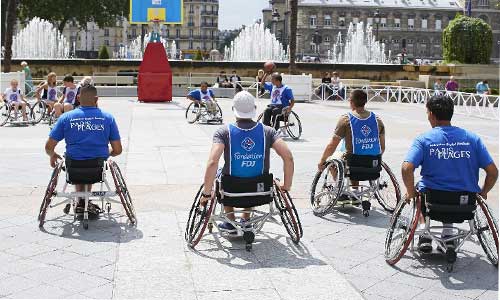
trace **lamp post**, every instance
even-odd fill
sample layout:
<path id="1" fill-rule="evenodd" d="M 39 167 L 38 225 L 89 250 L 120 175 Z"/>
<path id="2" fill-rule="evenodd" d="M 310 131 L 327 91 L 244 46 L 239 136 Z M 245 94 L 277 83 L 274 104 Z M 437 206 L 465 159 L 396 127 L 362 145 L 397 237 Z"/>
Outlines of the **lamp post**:
<path id="1" fill-rule="evenodd" d="M 321 44 L 322 40 L 322 38 L 318 31 L 316 30 L 313 35 L 313 42 L 315 45 L 316 51 L 319 57 L 319 45 Z"/>
<path id="2" fill-rule="evenodd" d="M 376 25 L 376 40 L 379 41 L 379 32 L 380 16 L 379 9 L 376 9 L 374 15 L 374 21 Z"/>
<path id="3" fill-rule="evenodd" d="M 277 32 L 277 25 L 280 20 L 280 15 L 277 9 L 274 9 L 272 15 L 273 28 L 273 32 L 276 36 Z"/>

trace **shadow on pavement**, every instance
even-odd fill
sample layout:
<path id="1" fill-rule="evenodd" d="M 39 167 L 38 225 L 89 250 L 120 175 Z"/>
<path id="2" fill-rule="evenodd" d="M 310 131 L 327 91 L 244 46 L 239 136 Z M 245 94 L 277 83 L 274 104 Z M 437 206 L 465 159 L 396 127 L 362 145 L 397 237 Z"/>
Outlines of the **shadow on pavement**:
<path id="1" fill-rule="evenodd" d="M 384 211 L 377 209 L 373 209 L 369 211 L 370 215 L 367 217 L 363 216 L 361 208 L 350 206 L 346 206 L 344 207 L 336 207 L 331 213 L 324 216 L 318 218 L 331 222 L 350 225 L 359 224 L 381 228 L 387 228 L 388 223 L 390 215 Z"/>

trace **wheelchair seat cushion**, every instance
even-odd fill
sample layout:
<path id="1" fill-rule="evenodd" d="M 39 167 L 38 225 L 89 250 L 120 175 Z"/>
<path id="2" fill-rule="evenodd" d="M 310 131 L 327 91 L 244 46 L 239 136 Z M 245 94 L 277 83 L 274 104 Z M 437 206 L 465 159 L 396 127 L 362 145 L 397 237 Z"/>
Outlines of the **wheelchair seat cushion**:
<path id="1" fill-rule="evenodd" d="M 379 178 L 382 167 L 381 166 L 382 160 L 380 155 L 376 156 L 358 155 L 352 154 L 346 155 L 346 163 L 348 167 L 348 173 L 346 174 L 351 180 L 362 181 L 371 180 L 375 180 Z"/>
<path id="2" fill-rule="evenodd" d="M 464 192 L 456 192 L 428 189 L 423 193 L 422 210 L 424 216 L 428 216 L 433 220 L 440 221 L 444 223 L 461 223 L 467 220 L 473 219 L 476 208 L 476 193 L 462 191 Z"/>
<path id="3" fill-rule="evenodd" d="M 273 185 L 273 174 L 265 174 L 260 176 L 251 178 L 243 178 L 226 175 L 222 175 L 221 182 L 221 190 L 219 202 L 224 205 L 240 208 L 249 208 L 269 204 L 273 199 L 272 189 Z"/>
<path id="4" fill-rule="evenodd" d="M 66 179 L 69 184 L 92 184 L 103 181 L 103 171 L 105 160 L 101 158 L 86 160 L 73 160 L 67 157 L 65 161 L 66 171 Z"/>

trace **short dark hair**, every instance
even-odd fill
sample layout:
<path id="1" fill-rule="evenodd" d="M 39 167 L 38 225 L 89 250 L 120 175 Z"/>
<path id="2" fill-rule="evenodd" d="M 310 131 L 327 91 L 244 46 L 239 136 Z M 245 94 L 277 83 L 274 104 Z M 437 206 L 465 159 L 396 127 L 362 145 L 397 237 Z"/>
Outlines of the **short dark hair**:
<path id="1" fill-rule="evenodd" d="M 201 81 L 200 83 L 200 87 L 203 85 L 207 85 L 208 88 L 209 85 L 207 81 Z"/>
<path id="2" fill-rule="evenodd" d="M 488 83 L 488 80 L 483 80 L 483 83 L 486 84 Z"/>
<path id="3" fill-rule="evenodd" d="M 74 80 L 73 76 L 69 75 L 66 75 L 63 80 L 63 82 L 74 82 Z"/>
<path id="4" fill-rule="evenodd" d="M 437 120 L 444 121 L 451 121 L 453 115 L 454 109 L 454 104 L 453 100 L 449 97 L 445 95 L 435 95 L 428 100 L 426 104 L 427 109 L 435 116 Z"/>
<path id="5" fill-rule="evenodd" d="M 367 93 L 360 89 L 356 89 L 351 92 L 351 100 L 357 108 L 358 107 L 364 107 L 367 102 Z"/>
<path id="6" fill-rule="evenodd" d="M 280 82 L 282 82 L 282 76 L 278 73 L 276 72 L 272 74 L 272 79 L 277 80 Z"/>

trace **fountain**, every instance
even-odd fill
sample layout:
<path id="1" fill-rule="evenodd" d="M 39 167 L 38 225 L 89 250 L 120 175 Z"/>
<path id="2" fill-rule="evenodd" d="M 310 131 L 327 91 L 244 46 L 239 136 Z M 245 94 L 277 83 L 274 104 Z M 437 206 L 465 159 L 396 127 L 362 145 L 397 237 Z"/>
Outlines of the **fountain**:
<path id="1" fill-rule="evenodd" d="M 141 45 L 141 37 L 139 36 L 137 37 L 128 45 L 121 44 L 119 50 L 114 53 L 114 59 L 137 59 L 141 60 L 143 56 L 143 49 L 145 49 L 151 38 L 151 33 L 147 33 L 144 37 L 144 43 L 142 48 Z M 163 38 L 160 38 L 160 42 L 163 44 L 169 59 L 176 59 L 177 54 L 178 52 L 176 42 L 172 41 L 169 48 L 168 41 Z"/>
<path id="2" fill-rule="evenodd" d="M 224 57 L 226 61 L 262 61 L 271 60 L 281 62 L 287 60 L 286 52 L 283 48 L 282 44 L 276 39 L 275 35 L 271 33 L 269 29 L 265 28 L 264 23 L 256 23 L 252 25 L 245 27 L 231 44 L 230 46 L 225 48 L 224 53 Z"/>
<path id="3" fill-rule="evenodd" d="M 64 59 L 70 57 L 70 45 L 64 36 L 48 21 L 35 17 L 21 30 L 14 36 L 12 48 L 13 54 L 13 58 L 20 59 Z"/>

